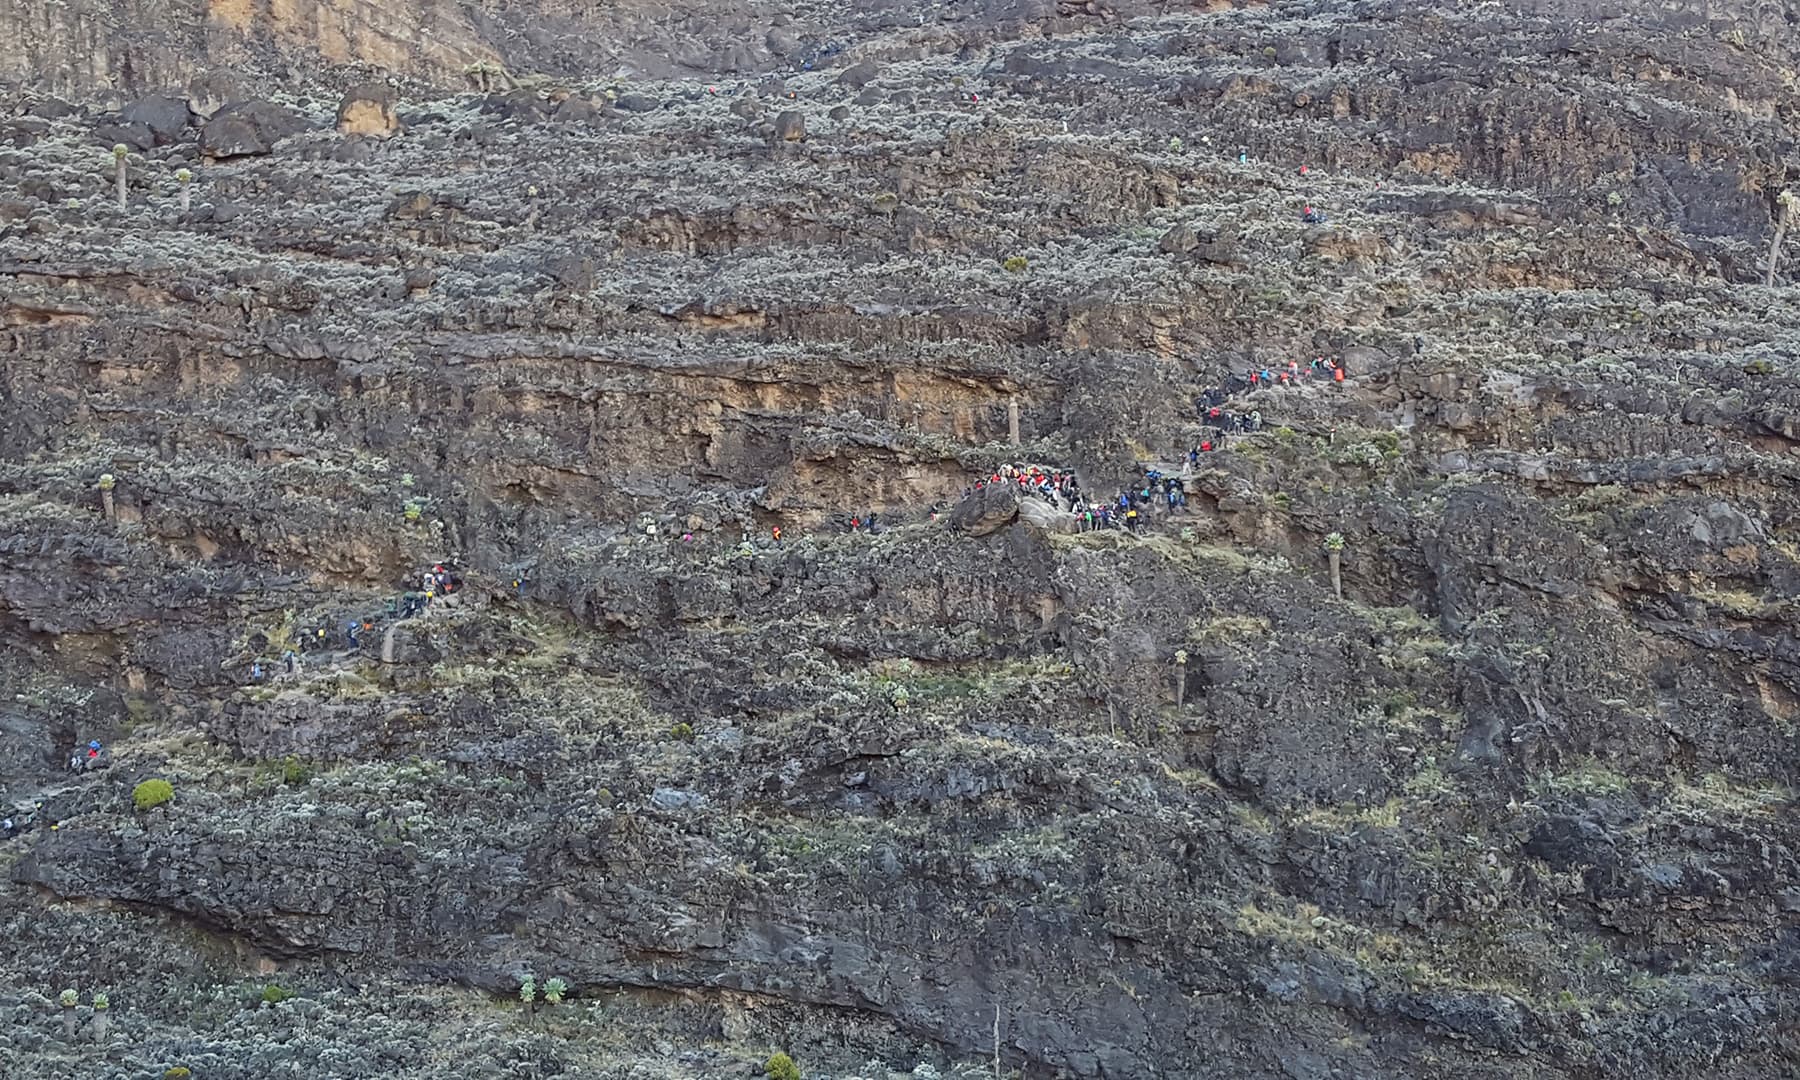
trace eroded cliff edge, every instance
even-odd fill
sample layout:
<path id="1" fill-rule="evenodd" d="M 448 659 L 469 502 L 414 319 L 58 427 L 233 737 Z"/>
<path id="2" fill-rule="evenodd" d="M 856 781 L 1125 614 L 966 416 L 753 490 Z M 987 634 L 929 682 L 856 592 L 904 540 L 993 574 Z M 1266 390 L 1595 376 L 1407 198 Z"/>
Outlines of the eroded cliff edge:
<path id="1" fill-rule="evenodd" d="M 834 1077 L 974 1064 L 990 1055 L 998 1010 L 1004 1066 L 1026 1076 L 1771 1076 L 1793 1068 L 1800 953 L 1792 812 L 1800 686 L 1796 319 L 1788 272 L 1760 285 L 1793 147 L 1788 10 L 1750 18 L 1555 3 L 1524 11 L 1322 4 L 1180 13 L 1056 4 L 840 11 L 746 8 L 751 56 L 588 71 L 538 60 L 301 52 L 273 31 L 221 81 L 220 10 L 191 21 L 124 85 L 16 51 L 0 167 L 0 470 L 3 793 L 42 808 L 8 840 L 0 1047 L 45 1075 L 444 1075 L 736 1075 L 775 1045 Z M 1240 395 L 1268 424 L 1195 465 L 1189 511 L 1138 536 L 1056 536 L 1023 523 L 973 537 L 930 518 L 1001 460 L 1071 465 L 1097 491 L 1197 443 L 1196 394 L 1248 366 L 1342 355 L 1348 381 Z M 458 603 L 345 651 L 338 629 L 447 557 L 470 581 Z M 43 993 L 112 987 L 113 1039 L 64 1046 Z M 333 637 L 294 681 L 251 683 L 248 665 L 319 625 Z M 530 1023 L 509 998 L 526 971 L 575 983 L 576 1000 Z M 353 122 L 337 130 L 342 88 L 387 64 L 402 85 Z M 59 776 L 68 747 L 94 737 L 114 756 L 106 773 Z M 46 43 L 82 8 L 19 7 Z M 1345 599 L 1331 595 L 1322 539 L 1343 535 Z M 133 784 L 168 777 L 175 801 L 139 814 Z M 845 536 L 835 523 L 874 508 L 887 528 Z M 269 1009 L 246 1004 L 273 981 L 301 995 Z M 125 208 L 113 192 L 114 143 L 127 144 Z"/>

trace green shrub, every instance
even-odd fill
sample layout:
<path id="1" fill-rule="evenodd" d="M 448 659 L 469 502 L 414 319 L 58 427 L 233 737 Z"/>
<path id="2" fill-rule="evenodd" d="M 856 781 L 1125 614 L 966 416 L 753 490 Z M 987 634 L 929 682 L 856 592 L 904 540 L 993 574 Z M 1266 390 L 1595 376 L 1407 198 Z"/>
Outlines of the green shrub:
<path id="1" fill-rule="evenodd" d="M 138 811 L 147 811 L 170 801 L 173 797 L 173 787 L 169 781 L 159 778 L 151 778 L 138 783 L 133 790 L 134 803 Z"/>
<path id="2" fill-rule="evenodd" d="M 1019 273 L 1025 271 L 1029 265 L 1028 260 L 1022 256 L 1015 255 L 1004 260 L 1002 265 L 1004 270 L 1011 273 Z"/>
<path id="3" fill-rule="evenodd" d="M 77 992 L 73 987 L 62 991 L 59 995 L 59 1004 L 66 1008 L 72 1008 L 78 1005 L 79 997 Z"/>
<path id="4" fill-rule="evenodd" d="M 191 1072 L 186 1066 L 176 1066 L 168 1069 L 163 1073 L 163 1080 L 188 1080 L 191 1076 Z"/>
<path id="5" fill-rule="evenodd" d="M 559 1004 L 563 1001 L 567 987 L 566 982 L 559 977 L 552 977 L 545 981 L 543 992 L 544 1000 L 551 1005 Z"/>
<path id="6" fill-rule="evenodd" d="M 693 727 L 688 722 L 678 722 L 671 727 L 669 733 L 671 738 L 680 741 L 691 742 L 695 739 L 695 733 Z"/>
<path id="7" fill-rule="evenodd" d="M 92 998 L 92 1008 L 97 1011 L 109 1009 L 110 1001 L 108 995 L 103 993 L 95 993 Z"/>
<path id="8" fill-rule="evenodd" d="M 283 783 L 290 786 L 297 786 L 305 784 L 310 778 L 310 771 L 296 756 L 290 755 L 282 763 L 282 775 Z"/>
<path id="9" fill-rule="evenodd" d="M 261 993 L 261 1001 L 271 1005 L 278 1004 L 294 997 L 294 993 L 276 984 L 268 984 Z"/>
<path id="10" fill-rule="evenodd" d="M 800 1070 L 788 1054 L 778 1051 L 770 1056 L 767 1060 L 764 1067 L 766 1077 L 770 1080 L 800 1080 L 801 1076 Z"/>
<path id="11" fill-rule="evenodd" d="M 532 1004 L 537 998 L 537 984 L 534 976 L 526 975 L 522 980 L 519 992 L 519 997 L 522 1002 L 528 1005 Z"/>

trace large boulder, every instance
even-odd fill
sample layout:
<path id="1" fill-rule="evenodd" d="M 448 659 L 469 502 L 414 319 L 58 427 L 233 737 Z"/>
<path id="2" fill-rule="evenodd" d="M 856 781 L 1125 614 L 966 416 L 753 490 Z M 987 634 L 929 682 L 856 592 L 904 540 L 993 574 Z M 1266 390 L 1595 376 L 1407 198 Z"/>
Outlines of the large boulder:
<path id="1" fill-rule="evenodd" d="M 998 531 L 1017 519 L 1020 512 L 1020 498 L 1010 484 L 992 484 L 976 489 L 959 501 L 948 516 L 951 527 L 973 536 L 984 536 Z"/>
<path id="2" fill-rule="evenodd" d="M 1159 245 L 1161 251 L 1172 254 L 1185 254 L 1193 251 L 1201 245 L 1201 240 L 1191 226 L 1182 223 L 1176 225 L 1165 233 L 1161 239 Z"/>
<path id="3" fill-rule="evenodd" d="M 194 77 L 187 86 L 185 103 L 190 111 L 202 120 L 208 120 L 233 103 L 250 100 L 250 91 L 246 83 L 233 72 L 213 71 Z"/>
<path id="4" fill-rule="evenodd" d="M 165 145 L 179 141 L 193 122 L 186 100 L 167 95 L 149 95 L 127 105 L 121 112 L 121 118 L 126 125 L 142 126 L 150 132 L 156 144 Z"/>
<path id="5" fill-rule="evenodd" d="M 588 98 L 580 95 L 571 95 L 556 105 L 551 118 L 558 123 L 581 124 L 592 123 L 602 119 L 603 115 L 601 108 Z"/>
<path id="6" fill-rule="evenodd" d="M 614 104 L 615 108 L 624 112 L 639 113 L 647 113 L 656 111 L 662 107 L 662 102 L 656 98 L 644 94 L 634 93 L 627 93 L 618 97 Z"/>
<path id="7" fill-rule="evenodd" d="M 1045 531 L 1059 533 L 1073 533 L 1077 531 L 1076 519 L 1073 514 L 1056 508 L 1044 500 L 1033 497 L 1028 497 L 1019 501 L 1018 517 L 1021 521 Z"/>
<path id="8" fill-rule="evenodd" d="M 482 101 L 481 112 L 506 120 L 516 120 L 522 123 L 538 123 L 549 118 L 551 110 L 551 105 L 534 90 L 529 88 L 519 88 L 502 93 L 490 94 Z"/>
<path id="9" fill-rule="evenodd" d="M 305 129 L 305 120 L 293 110 L 265 101 L 247 101 L 224 107 L 202 127 L 200 145 L 203 153 L 214 158 L 228 158 L 268 154 L 281 139 Z"/>
<path id="10" fill-rule="evenodd" d="M 806 131 L 804 113 L 792 110 L 780 112 L 774 122 L 774 138 L 779 141 L 799 141 L 805 138 Z"/>
<path id="11" fill-rule="evenodd" d="M 401 126 L 396 110 L 397 93 L 384 82 L 370 81 L 353 86 L 341 99 L 337 114 L 337 128 L 342 134 L 387 138 L 399 133 Z"/>
<path id="12" fill-rule="evenodd" d="M 837 83 L 852 89 L 861 90 L 878 77 L 881 71 L 873 61 L 865 60 L 844 70 L 837 78 Z"/>

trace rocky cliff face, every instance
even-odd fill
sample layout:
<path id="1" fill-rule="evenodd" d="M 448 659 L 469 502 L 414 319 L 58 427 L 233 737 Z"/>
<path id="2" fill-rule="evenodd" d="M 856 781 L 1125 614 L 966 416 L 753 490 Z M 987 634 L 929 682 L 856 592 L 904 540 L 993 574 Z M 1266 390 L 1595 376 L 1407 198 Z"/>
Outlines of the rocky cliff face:
<path id="1" fill-rule="evenodd" d="M 1792 814 L 1800 748 L 1800 399 L 1790 261 L 1761 284 L 1794 151 L 1792 5 L 1410 5 L 905 4 L 800 8 L 368 5 L 17 4 L 0 14 L 0 325 L 0 792 L 15 821 L 1 841 L 0 1057 L 40 1076 L 749 1076 L 779 1046 L 813 1075 L 1062 1077 L 1771 1077 L 1800 1069 L 1800 859 Z M 1013 459 L 1060 464 L 1109 493 L 1147 462 L 1177 471 L 1205 434 L 1193 399 L 1246 369 L 1341 355 L 1348 378 L 1238 391 L 1229 406 L 1265 423 L 1186 466 L 1189 507 L 1127 533 L 1062 534 L 995 498 L 953 509 L 972 480 Z M 445 559 L 466 585 L 410 620 L 387 605 Z M 525 974 L 568 981 L 569 1000 L 528 1011 L 516 994 Z M 68 753 L 102 740 L 112 767 L 71 776 Z M 134 785 L 168 778 L 174 800 L 139 811 Z M 109 1038 L 95 1040 L 91 991 L 111 995 Z M 51 997 L 79 988 L 72 1043 Z M 1322 543 L 1343 536 L 1341 600 Z"/>

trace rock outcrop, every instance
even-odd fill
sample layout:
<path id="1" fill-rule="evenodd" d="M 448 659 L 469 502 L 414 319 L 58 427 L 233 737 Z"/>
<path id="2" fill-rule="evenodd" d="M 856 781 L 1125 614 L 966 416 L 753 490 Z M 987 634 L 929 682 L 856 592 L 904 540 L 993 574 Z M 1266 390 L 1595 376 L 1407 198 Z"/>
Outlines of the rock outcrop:
<path id="1" fill-rule="evenodd" d="M 1791 260 L 1761 284 L 1794 149 L 1787 23 L 1710 5 L 1304 3 L 1202 11 L 1142 3 L 901 5 L 254 5 L 25 0 L 1 11 L 0 196 L 0 818 L 0 1073 L 64 1078 L 320 1076 L 745 1077 L 781 1046 L 813 1077 L 1018 1077 L 1756 1078 L 1799 1071 L 1800 392 Z M 1068 467 L 1095 502 L 1179 477 L 1187 505 L 1141 494 L 1138 532 L 1094 530 L 1010 484 L 971 485 L 1018 462 Z M 110 769 L 68 773 L 70 749 L 101 741 Z M 569 983 L 564 1001 L 519 1000 L 525 977 Z M 110 1042 L 95 1047 L 94 990 L 111 994 Z M 167 779 L 173 798 L 139 809 L 135 788 Z M 110 147 L 130 146 L 120 206 Z"/>

